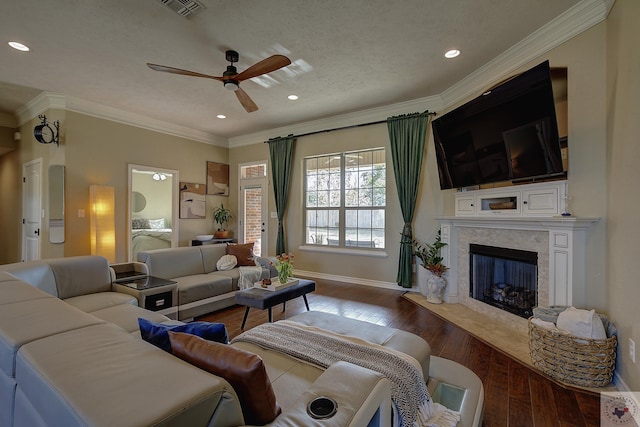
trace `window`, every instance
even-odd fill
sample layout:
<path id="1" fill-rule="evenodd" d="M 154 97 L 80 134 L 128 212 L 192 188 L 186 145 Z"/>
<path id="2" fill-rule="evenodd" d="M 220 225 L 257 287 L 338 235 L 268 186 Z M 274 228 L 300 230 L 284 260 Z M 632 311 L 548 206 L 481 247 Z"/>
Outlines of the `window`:
<path id="1" fill-rule="evenodd" d="M 306 244 L 355 248 L 385 248 L 385 236 L 384 232 L 386 199 L 386 166 L 384 148 L 359 151 L 306 158 L 304 163 L 305 177 L 305 218 Z"/>

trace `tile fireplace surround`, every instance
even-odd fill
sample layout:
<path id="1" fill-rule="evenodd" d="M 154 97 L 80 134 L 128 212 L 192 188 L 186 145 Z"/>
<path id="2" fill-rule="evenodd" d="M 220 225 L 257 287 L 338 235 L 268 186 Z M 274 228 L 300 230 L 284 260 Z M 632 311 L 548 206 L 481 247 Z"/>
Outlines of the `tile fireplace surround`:
<path id="1" fill-rule="evenodd" d="M 526 331 L 527 323 L 526 319 L 469 297 L 469 244 L 477 244 L 530 251 L 538 253 L 538 306 L 567 305 L 582 306 L 585 302 L 585 245 L 587 229 L 599 219 L 568 217 L 502 217 L 498 218 L 493 217 L 438 217 L 441 227 L 442 239 L 447 245 L 442 250 L 445 265 L 449 266 L 444 298 L 445 302 L 462 304 L 522 331 Z"/>

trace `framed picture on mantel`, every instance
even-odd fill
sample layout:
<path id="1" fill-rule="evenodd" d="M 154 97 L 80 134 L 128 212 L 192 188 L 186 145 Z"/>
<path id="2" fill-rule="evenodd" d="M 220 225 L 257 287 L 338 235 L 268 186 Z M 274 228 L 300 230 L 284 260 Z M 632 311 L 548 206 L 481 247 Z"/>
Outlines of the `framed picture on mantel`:
<path id="1" fill-rule="evenodd" d="M 207 161 L 207 172 L 206 183 L 207 195 L 216 195 L 229 196 L 229 165 L 215 162 Z"/>

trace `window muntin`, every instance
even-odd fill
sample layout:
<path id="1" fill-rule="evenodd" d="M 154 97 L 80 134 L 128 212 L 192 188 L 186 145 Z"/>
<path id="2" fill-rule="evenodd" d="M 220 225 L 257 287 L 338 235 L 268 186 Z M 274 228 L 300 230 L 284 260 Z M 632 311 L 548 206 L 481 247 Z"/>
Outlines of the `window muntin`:
<path id="1" fill-rule="evenodd" d="M 306 244 L 330 246 L 366 248 L 385 248 L 385 242 L 386 172 L 385 149 L 367 150 L 306 158 L 304 163 L 305 175 L 305 212 Z"/>

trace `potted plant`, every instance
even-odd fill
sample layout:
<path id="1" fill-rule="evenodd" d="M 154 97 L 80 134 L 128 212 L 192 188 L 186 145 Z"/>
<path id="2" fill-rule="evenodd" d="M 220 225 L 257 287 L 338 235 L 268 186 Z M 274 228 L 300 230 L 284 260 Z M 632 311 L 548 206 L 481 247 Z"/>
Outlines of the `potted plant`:
<path id="1" fill-rule="evenodd" d="M 213 212 L 213 216 L 214 220 L 219 226 L 218 230 L 214 234 L 216 238 L 228 238 L 230 233 L 225 229 L 225 225 L 233 219 L 233 217 L 230 209 L 227 208 L 226 209 L 222 203 L 219 207 L 214 208 Z"/>
<path id="2" fill-rule="evenodd" d="M 427 271 L 426 279 L 422 280 L 418 279 L 418 283 L 421 293 L 426 296 L 428 301 L 434 303 L 442 303 L 442 292 L 446 284 L 443 274 L 449 269 L 442 263 L 443 259 L 441 255 L 441 248 L 448 244 L 441 241 L 441 231 L 439 229 L 433 244 L 422 244 L 416 241 L 413 242 L 414 254 L 421 261 L 422 267 Z"/>

